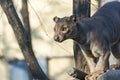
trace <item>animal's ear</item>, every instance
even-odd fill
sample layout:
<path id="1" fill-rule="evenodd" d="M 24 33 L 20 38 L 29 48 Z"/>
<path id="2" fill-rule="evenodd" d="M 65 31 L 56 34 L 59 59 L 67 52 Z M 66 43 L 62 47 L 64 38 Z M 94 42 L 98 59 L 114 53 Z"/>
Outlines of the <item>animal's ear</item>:
<path id="1" fill-rule="evenodd" d="M 72 15 L 71 17 L 70 15 L 70 19 L 75 22 L 77 21 L 77 16 L 76 15 Z"/>
<path id="2" fill-rule="evenodd" d="M 53 18 L 54 23 L 55 22 L 57 22 L 60 18 L 56 16 Z"/>

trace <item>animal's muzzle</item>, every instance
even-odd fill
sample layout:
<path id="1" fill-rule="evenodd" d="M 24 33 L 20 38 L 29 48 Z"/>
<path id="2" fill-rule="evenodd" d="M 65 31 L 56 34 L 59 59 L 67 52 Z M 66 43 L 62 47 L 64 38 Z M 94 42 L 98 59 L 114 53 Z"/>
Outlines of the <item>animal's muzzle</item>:
<path id="1" fill-rule="evenodd" d="M 59 41 L 59 36 L 55 35 L 54 38 L 55 41 Z"/>
<path id="2" fill-rule="evenodd" d="M 60 42 L 64 41 L 63 37 L 59 35 L 55 35 L 54 38 L 55 41 Z"/>

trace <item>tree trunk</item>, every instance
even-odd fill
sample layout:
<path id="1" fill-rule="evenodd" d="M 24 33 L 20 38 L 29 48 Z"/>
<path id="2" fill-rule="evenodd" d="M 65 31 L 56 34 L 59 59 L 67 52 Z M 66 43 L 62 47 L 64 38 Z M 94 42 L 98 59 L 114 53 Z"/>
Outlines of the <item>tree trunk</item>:
<path id="1" fill-rule="evenodd" d="M 81 20 L 83 18 L 86 17 L 90 17 L 90 0 L 73 0 L 73 14 L 75 15 L 79 15 Z M 79 46 L 77 42 L 74 42 L 73 48 L 74 50 L 74 56 L 76 68 L 84 72 L 88 72 L 87 73 L 89 72 L 88 66 L 86 60 L 83 55 Z"/>
<path id="2" fill-rule="evenodd" d="M 23 25 L 20 20 L 13 5 L 13 4 L 12 0 L 0 0 L 0 4 L 2 8 L 8 19 L 8 21 L 12 27 L 15 34 L 15 36 L 17 40 L 21 50 L 25 58 L 28 68 L 30 71 L 33 77 L 33 80 L 49 80 L 42 70 L 37 61 L 34 54 L 31 44 L 30 39 L 28 39 L 29 34 L 26 32 L 23 26 Z"/>

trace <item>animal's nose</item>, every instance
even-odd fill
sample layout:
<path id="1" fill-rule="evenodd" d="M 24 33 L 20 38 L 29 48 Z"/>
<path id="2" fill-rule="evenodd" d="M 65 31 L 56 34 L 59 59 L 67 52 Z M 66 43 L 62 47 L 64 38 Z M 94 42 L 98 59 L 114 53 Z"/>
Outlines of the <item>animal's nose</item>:
<path id="1" fill-rule="evenodd" d="M 59 36 L 55 35 L 54 38 L 55 41 L 59 41 Z"/>

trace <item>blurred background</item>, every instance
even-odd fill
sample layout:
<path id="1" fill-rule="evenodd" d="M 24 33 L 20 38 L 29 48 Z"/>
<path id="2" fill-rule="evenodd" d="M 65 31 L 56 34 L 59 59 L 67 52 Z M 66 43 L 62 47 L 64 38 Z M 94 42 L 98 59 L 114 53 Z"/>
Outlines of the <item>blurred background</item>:
<path id="1" fill-rule="evenodd" d="M 55 16 L 61 17 L 73 15 L 72 14 L 73 0 L 36 0 L 38 1 L 32 0 L 28 0 L 28 6 L 30 22 L 32 39 L 32 44 L 36 57 L 37 58 L 39 63 L 46 74 L 49 76 L 51 80 L 71 80 L 73 79 L 69 76 L 68 76 L 66 72 L 69 68 L 74 67 L 73 50 L 73 42 L 72 40 L 68 40 L 61 43 L 58 43 L 53 40 L 54 31 L 53 30 L 54 25 L 53 18 Z M 27 70 L 25 61 L 23 56 L 18 45 L 16 40 L 12 29 L 8 22 L 6 17 L 3 11 L 0 6 L 0 80 L 29 80 Z M 20 12 L 22 5 L 22 0 L 13 0 L 15 7 L 20 18 L 21 18 L 21 14 Z M 98 8 L 97 1 L 95 0 L 90 0 L 92 1 L 91 8 L 91 14 L 93 14 Z M 103 2 L 105 1 L 107 0 L 103 0 Z"/>

